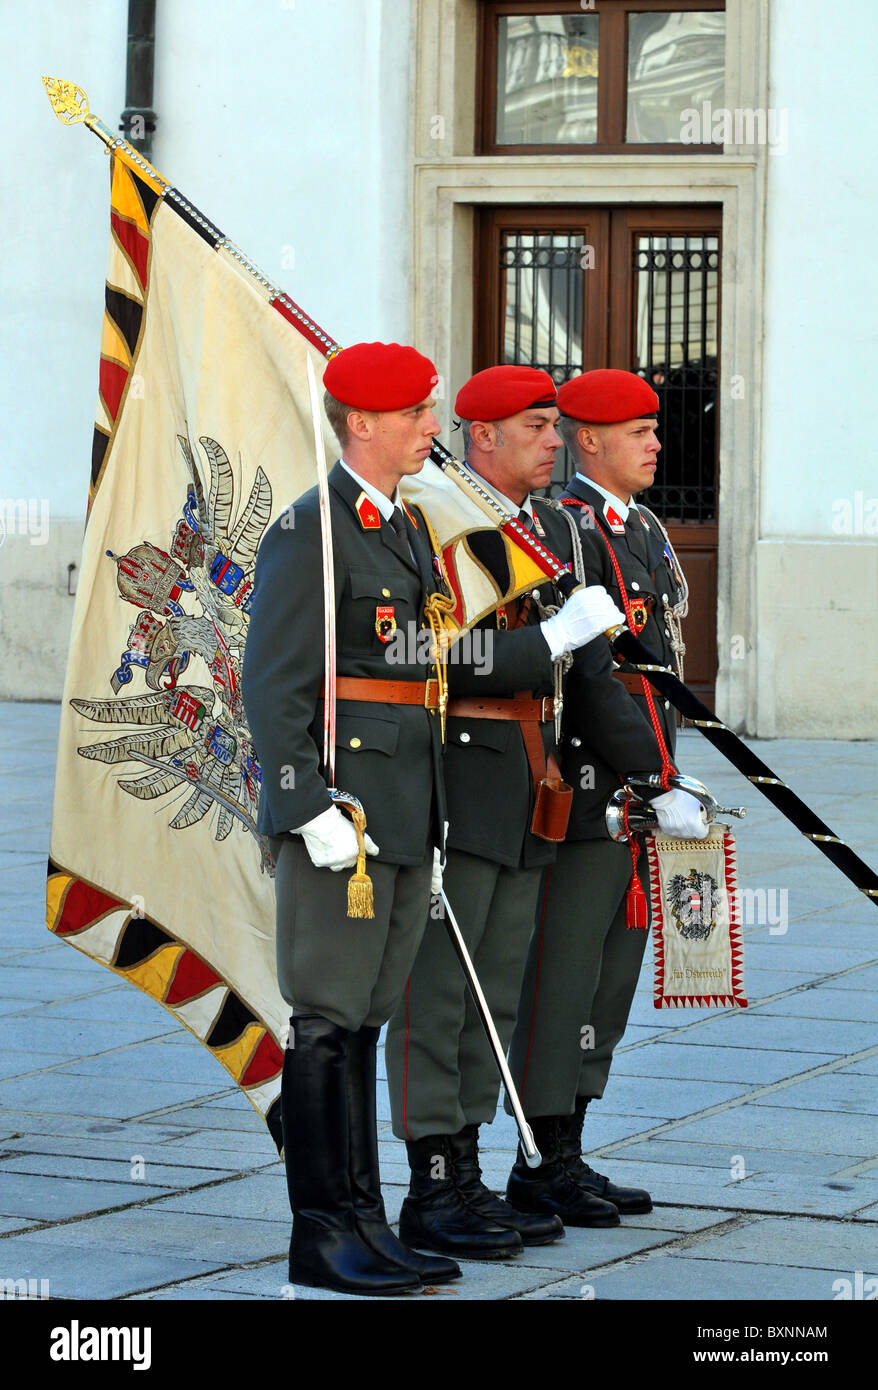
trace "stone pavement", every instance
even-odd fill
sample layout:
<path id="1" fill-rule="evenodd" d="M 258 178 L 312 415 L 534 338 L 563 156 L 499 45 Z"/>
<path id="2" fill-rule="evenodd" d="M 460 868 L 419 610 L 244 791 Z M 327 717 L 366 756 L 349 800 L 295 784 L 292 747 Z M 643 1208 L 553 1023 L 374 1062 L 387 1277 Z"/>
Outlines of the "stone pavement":
<path id="1" fill-rule="evenodd" d="M 585 1134 L 591 1161 L 616 1180 L 649 1186 L 656 1209 L 613 1230 L 570 1230 L 564 1240 L 503 1263 L 466 1263 L 462 1282 L 429 1292 L 436 1300 L 751 1300 L 875 1298 L 878 1286 L 878 913 L 693 731 L 682 735 L 680 766 L 705 780 L 724 804 L 747 803 L 750 815 L 738 828 L 740 881 L 746 890 L 745 965 L 749 1010 L 654 1010 L 649 962 L 605 1099 L 589 1108 Z M 83 1299 L 274 1300 L 291 1296 L 284 1269 L 289 1223 L 284 1176 L 263 1123 L 214 1059 L 159 1006 L 45 931 L 44 897 L 58 705 L 0 705 L 0 1279 L 47 1281 L 49 1296 Z M 759 745 L 762 757 L 873 865 L 878 865 L 878 744 L 779 741 Z M 390 1132 L 386 1094 L 380 1087 L 382 1169 L 390 1217 L 395 1220 L 406 1188 L 405 1152 Z M 515 1147 L 514 1127 L 502 1111 L 484 1137 L 487 1182 L 502 1190 Z M 337 1299 L 341 1295 L 296 1288 L 296 1299 Z"/>

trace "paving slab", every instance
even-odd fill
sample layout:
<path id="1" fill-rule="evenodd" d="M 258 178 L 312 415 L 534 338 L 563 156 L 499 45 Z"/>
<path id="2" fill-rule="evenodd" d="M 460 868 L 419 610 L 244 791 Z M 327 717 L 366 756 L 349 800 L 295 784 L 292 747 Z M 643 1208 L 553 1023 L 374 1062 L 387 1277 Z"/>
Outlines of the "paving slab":
<path id="1" fill-rule="evenodd" d="M 841 1121 L 838 1113 L 800 1110 L 750 1102 L 726 1112 L 689 1121 L 685 1120 L 674 1126 L 673 1137 L 688 1141 L 728 1143 L 732 1152 L 740 1152 L 745 1145 L 761 1148 L 782 1147 L 828 1154 L 868 1157 L 875 1152 L 876 1122 L 872 1116 L 848 1115 Z"/>
<path id="2" fill-rule="evenodd" d="M 718 1081 L 756 1085 L 770 1083 L 837 1059 L 832 1053 L 797 1053 L 749 1048 L 730 1048 L 700 1043 L 696 1034 L 687 1053 L 685 1068 L 687 1077 L 693 1080 Z M 679 1047 L 656 1041 L 648 1047 L 617 1054 L 613 1064 L 613 1089 L 621 1075 L 672 1079 L 679 1078 L 681 1067 Z"/>
<path id="3" fill-rule="evenodd" d="M 215 1088 L 194 1083 L 186 1083 L 139 1081 L 136 1086 L 113 1078 L 87 1077 L 52 1072 L 28 1078 L 0 1081 L 0 1105 L 35 1111 L 131 1118 L 147 1112 L 151 1106 L 162 1107 L 210 1095 Z"/>
<path id="4" fill-rule="evenodd" d="M 29 1011 L 12 1018 L 0 1018 L 0 1049 L 31 1053 L 65 1053 L 68 1058 L 83 1057 L 112 1050 L 123 1045 L 163 1037 L 168 1025 L 161 1016 L 149 1022 L 67 1020 L 47 1017 L 44 1009 L 34 1008 L 33 1001 L 23 1001 L 21 1006 Z"/>
<path id="5" fill-rule="evenodd" d="M 245 1155 L 190 1141 L 189 1148 L 182 1141 L 171 1146 L 150 1136 L 144 1136 L 141 1130 L 139 1137 L 119 1140 L 92 1135 L 80 1138 L 45 1135 L 29 1135 L 16 1139 L 0 1140 L 0 1154 L 4 1163 L 18 1156 L 36 1165 L 57 1160 L 56 1171 L 65 1163 L 75 1160 L 130 1164 L 133 1155 L 140 1154 L 150 1173 L 154 1166 L 174 1170 L 200 1170 L 219 1175 L 241 1171 L 263 1171 L 269 1165 L 280 1168 L 276 1162 L 272 1164 L 270 1153 L 261 1161 L 256 1155 Z M 42 1167 L 22 1167 L 20 1171 L 47 1171 Z"/>
<path id="6" fill-rule="evenodd" d="M 21 1154 L 11 1157 L 5 1153 L 0 1158 L 0 1174 L 15 1173 L 94 1180 L 128 1184 L 131 1190 L 130 1200 L 137 1200 L 139 1193 L 145 1194 L 145 1183 L 150 1185 L 150 1196 L 160 1189 L 179 1189 L 202 1183 L 212 1182 L 230 1175 L 227 1170 L 208 1167 L 172 1166 L 129 1152 L 126 1156 L 115 1159 L 49 1154 Z"/>
<path id="7" fill-rule="evenodd" d="M 732 1084 L 707 1081 L 658 1078 L 618 1074 L 602 1099 L 592 1101 L 589 1106 L 588 1119 L 597 1121 L 605 1114 L 625 1114 L 657 1119 L 674 1119 L 746 1094 L 748 1087 L 744 1084 Z"/>
<path id="8" fill-rule="evenodd" d="M 861 1022 L 862 1046 L 878 1045 L 878 992 L 848 989 L 831 989 L 821 985 L 808 990 L 799 991 L 789 997 L 771 1002 L 761 1006 L 760 1012 L 763 1016 L 783 1015 L 806 1019 L 855 1020 Z"/>
<path id="9" fill-rule="evenodd" d="M 845 1222 L 766 1217 L 747 1226 L 705 1239 L 687 1251 L 687 1257 L 693 1259 L 718 1259 L 760 1263 L 777 1262 L 789 1267 L 847 1271 L 859 1269 L 872 1275 L 878 1273 L 878 1233 L 872 1224 L 859 1225 Z"/>
<path id="10" fill-rule="evenodd" d="M 257 1221 L 229 1216 L 219 1217 L 164 1210 L 163 1200 L 149 1206 L 108 1213 L 64 1225 L 46 1227 L 27 1236 L 30 1241 L 43 1243 L 48 1251 L 61 1247 L 78 1248 L 82 1260 L 84 1251 L 163 1253 L 197 1259 L 213 1267 L 252 1261 L 279 1255 L 289 1248 L 290 1221 Z M 48 1263 L 53 1257 L 48 1253 L 44 1258 Z M 0 1242 L 0 1251 L 5 1247 L 5 1240 Z"/>
<path id="11" fill-rule="evenodd" d="M 232 1216 L 258 1221 L 289 1222 L 290 1217 L 286 1181 L 282 1172 L 272 1175 L 260 1174 L 224 1182 L 220 1185 L 186 1192 L 168 1199 L 162 1203 L 163 1210 L 221 1216 Z"/>
<path id="12" fill-rule="evenodd" d="M 100 1259 L 88 1256 L 83 1248 L 51 1246 L 41 1239 L 45 1232 L 36 1237 L 30 1235 L 12 1236 L 0 1241 L 0 1279 L 49 1279 L 49 1297 L 104 1300 L 118 1298 L 134 1292 L 210 1272 L 213 1267 L 209 1260 L 193 1259 L 182 1253 L 137 1251 L 102 1248 Z"/>
<path id="13" fill-rule="evenodd" d="M 767 1104 L 778 1107 L 839 1112 L 873 1117 L 876 1149 L 878 1147 L 878 1121 L 875 1117 L 878 1092 L 875 1081 L 867 1075 L 850 1074 L 846 1075 L 834 1072 L 796 1083 L 753 1101 L 757 1105 Z"/>
<path id="14" fill-rule="evenodd" d="M 50 1176 L 11 1171 L 4 1164 L 0 1189 L 0 1216 L 23 1217 L 39 1221 L 62 1221 L 69 1217 L 106 1209 L 163 1194 L 165 1189 L 131 1181 L 92 1181 L 66 1176 Z"/>
<path id="15" fill-rule="evenodd" d="M 730 1177 L 733 1165 L 738 1169 L 742 1165 L 732 1163 L 735 1158 L 742 1159 L 745 1173 L 777 1171 L 784 1174 L 797 1173 L 830 1178 L 840 1169 L 849 1165 L 848 1158 L 837 1155 L 828 1155 L 774 1148 L 774 1149 L 747 1147 L 743 1153 L 734 1153 L 729 1145 L 714 1145 L 659 1138 L 621 1147 L 601 1162 L 605 1168 L 618 1157 L 633 1161 L 659 1161 L 683 1167 L 692 1166 L 727 1170 Z"/>
<path id="16" fill-rule="evenodd" d="M 837 1272 L 829 1270 L 792 1269 L 779 1264 L 731 1263 L 724 1260 L 699 1260 L 696 1266 L 686 1252 L 652 1259 L 623 1270 L 596 1273 L 526 1295 L 534 1299 L 578 1299 L 648 1301 L 723 1301 L 832 1300 L 835 1296 L 831 1288 Z"/>
<path id="17" fill-rule="evenodd" d="M 67 1064 L 62 1069 L 62 1074 L 71 1074 L 159 1081 L 194 1082 L 209 1084 L 216 1090 L 229 1083 L 229 1073 L 201 1043 L 190 1037 L 190 1048 L 147 1042 L 96 1057 L 80 1058 L 73 1062 L 63 1059 Z"/>
<path id="18" fill-rule="evenodd" d="M 820 1052 L 842 1056 L 859 1051 L 871 1043 L 864 1039 L 863 1027 L 851 1021 L 818 1019 L 810 1019 L 805 1022 L 796 1018 L 748 1009 L 710 1020 L 698 1026 L 698 1041 L 725 1047 L 765 1048 L 769 1050 L 788 1050 L 792 1052 Z M 670 1036 L 663 1040 L 678 1046 L 689 1042 L 691 1038 Z"/>

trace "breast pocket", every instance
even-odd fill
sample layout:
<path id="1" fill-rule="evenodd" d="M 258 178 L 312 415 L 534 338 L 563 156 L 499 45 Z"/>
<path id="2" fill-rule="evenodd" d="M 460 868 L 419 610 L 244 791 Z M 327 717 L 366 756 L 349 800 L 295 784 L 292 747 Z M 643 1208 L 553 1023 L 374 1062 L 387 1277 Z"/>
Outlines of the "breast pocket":
<path id="1" fill-rule="evenodd" d="M 419 584 L 413 573 L 410 583 L 398 573 L 392 575 L 352 568 L 347 571 L 346 600 L 343 606 L 340 638 L 344 652 L 349 654 L 380 653 L 398 629 L 406 633 L 408 624 L 416 621 L 416 597 L 413 589 Z"/>

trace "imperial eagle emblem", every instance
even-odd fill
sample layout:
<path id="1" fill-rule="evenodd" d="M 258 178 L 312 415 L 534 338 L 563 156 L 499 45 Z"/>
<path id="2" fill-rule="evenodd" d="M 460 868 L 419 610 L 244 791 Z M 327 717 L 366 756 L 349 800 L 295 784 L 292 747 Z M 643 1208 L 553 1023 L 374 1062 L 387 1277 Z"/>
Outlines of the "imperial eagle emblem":
<path id="1" fill-rule="evenodd" d="M 674 874 L 668 882 L 666 891 L 672 917 L 681 936 L 687 940 L 707 940 L 716 924 L 715 909 L 718 891 L 718 882 L 711 875 L 693 868 L 686 874 Z"/>
<path id="2" fill-rule="evenodd" d="M 226 452 L 217 441 L 203 435 L 198 441 L 209 463 L 210 489 L 206 500 L 190 440 L 179 434 L 177 440 L 190 477 L 178 521 L 165 549 L 144 540 L 122 555 L 106 551 L 115 566 L 119 598 L 141 611 L 129 630 L 128 644 L 109 680 L 116 698 L 73 698 L 71 706 L 97 724 L 125 729 L 120 736 L 77 747 L 80 756 L 110 764 L 139 764 L 147 769 L 141 776 L 126 775 L 117 780 L 120 790 L 145 802 L 170 797 L 174 809 L 170 829 L 186 829 L 215 811 L 212 828 L 217 842 L 226 839 L 236 822 L 262 844 L 255 825 L 261 776 L 247 723 L 241 693 L 241 670 L 251 602 L 257 549 L 270 518 L 272 495 L 267 475 L 258 467 L 248 499 L 235 518 L 234 474 Z M 121 696 L 138 675 L 147 690 Z"/>

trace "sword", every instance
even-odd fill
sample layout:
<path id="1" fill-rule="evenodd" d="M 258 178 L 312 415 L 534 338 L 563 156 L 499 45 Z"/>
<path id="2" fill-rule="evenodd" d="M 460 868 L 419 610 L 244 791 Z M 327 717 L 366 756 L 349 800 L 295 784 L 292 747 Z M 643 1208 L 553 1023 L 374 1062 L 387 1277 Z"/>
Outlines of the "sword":
<path id="1" fill-rule="evenodd" d="M 347 916 L 367 919 L 375 916 L 372 883 L 366 872 L 366 853 L 364 839 L 366 816 L 361 802 L 352 794 L 341 791 L 335 787 L 334 763 L 336 739 L 336 653 L 335 593 L 331 517 L 328 477 L 316 377 L 310 355 L 306 355 L 306 362 L 315 446 L 321 531 L 324 602 L 324 717 L 323 762 L 329 783 L 328 792 L 334 803 L 350 813 L 357 836 L 358 854 L 355 871 L 348 883 Z"/>
<path id="2" fill-rule="evenodd" d="M 447 896 L 443 888 L 441 896 L 445 909 L 445 920 L 450 939 L 459 961 L 478 1012 L 514 1114 L 527 1166 L 532 1168 L 540 1166 L 542 1159 L 523 1111 L 488 1005 L 462 934 Z"/>

